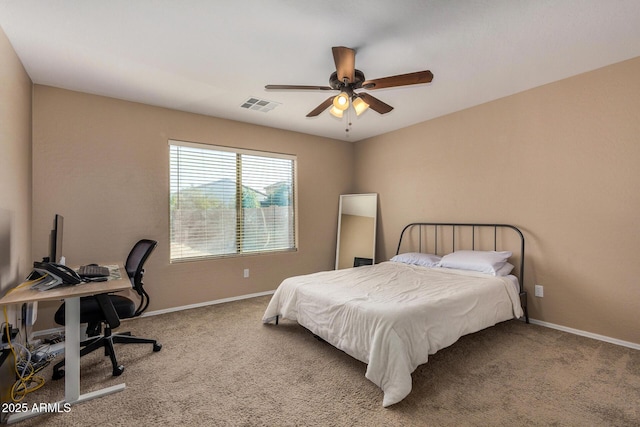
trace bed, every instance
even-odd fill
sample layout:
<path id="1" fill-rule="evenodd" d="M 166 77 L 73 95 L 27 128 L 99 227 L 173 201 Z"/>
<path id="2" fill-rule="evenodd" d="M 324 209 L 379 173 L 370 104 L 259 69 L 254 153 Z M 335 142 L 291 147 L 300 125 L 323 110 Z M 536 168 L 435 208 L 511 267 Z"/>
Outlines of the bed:
<path id="1" fill-rule="evenodd" d="M 365 376 L 383 390 L 383 406 L 387 407 L 401 401 L 410 393 L 412 386 L 411 374 L 418 366 L 427 362 L 430 355 L 456 342 L 460 337 L 511 319 L 523 317 L 527 322 L 526 295 L 523 286 L 524 262 L 524 237 L 516 226 L 501 224 L 412 223 L 402 229 L 396 254 L 391 260 L 372 265 L 316 273 L 285 279 L 276 290 L 263 316 L 263 323 L 278 323 L 279 317 L 295 321 L 315 335 L 367 365 Z"/>

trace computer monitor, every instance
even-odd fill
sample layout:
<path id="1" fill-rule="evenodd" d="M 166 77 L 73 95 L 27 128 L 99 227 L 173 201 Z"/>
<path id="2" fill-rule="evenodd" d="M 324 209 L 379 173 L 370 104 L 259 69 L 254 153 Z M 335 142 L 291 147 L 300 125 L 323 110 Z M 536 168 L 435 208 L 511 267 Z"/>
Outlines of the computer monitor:
<path id="1" fill-rule="evenodd" d="M 62 256 L 63 231 L 64 219 L 62 215 L 56 214 L 55 216 L 53 230 L 52 228 L 50 239 L 50 251 L 49 258 L 50 262 L 59 263 Z"/>

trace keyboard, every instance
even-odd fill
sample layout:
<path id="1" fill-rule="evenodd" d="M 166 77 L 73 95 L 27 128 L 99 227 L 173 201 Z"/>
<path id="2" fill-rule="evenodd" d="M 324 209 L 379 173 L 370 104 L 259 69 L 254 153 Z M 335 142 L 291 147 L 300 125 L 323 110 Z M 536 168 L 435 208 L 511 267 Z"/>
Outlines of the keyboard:
<path id="1" fill-rule="evenodd" d="M 110 275 L 110 271 L 109 271 L 108 267 L 95 265 L 84 265 L 79 268 L 78 273 L 81 277 L 93 278 L 96 277 L 106 277 Z"/>

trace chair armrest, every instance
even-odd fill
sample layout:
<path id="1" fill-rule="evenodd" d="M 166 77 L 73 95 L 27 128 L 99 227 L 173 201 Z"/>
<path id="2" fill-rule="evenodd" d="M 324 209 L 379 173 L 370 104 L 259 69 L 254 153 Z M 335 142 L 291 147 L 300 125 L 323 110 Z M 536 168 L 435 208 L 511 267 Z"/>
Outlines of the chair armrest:
<path id="1" fill-rule="evenodd" d="M 95 297 L 105 317 L 105 318 L 111 329 L 117 328 L 120 324 L 120 320 L 108 294 L 96 294 Z"/>

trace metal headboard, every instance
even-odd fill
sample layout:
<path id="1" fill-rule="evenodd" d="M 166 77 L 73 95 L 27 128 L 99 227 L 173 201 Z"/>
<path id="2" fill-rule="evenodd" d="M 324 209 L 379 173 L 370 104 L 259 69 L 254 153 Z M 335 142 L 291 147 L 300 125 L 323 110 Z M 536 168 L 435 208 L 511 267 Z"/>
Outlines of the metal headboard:
<path id="1" fill-rule="evenodd" d="M 517 227 L 507 224 L 462 223 L 431 223 L 422 222 L 418 223 L 411 223 L 405 226 L 401 233 L 396 253 L 399 255 L 405 233 L 409 234 L 416 228 L 418 228 L 418 252 L 423 252 L 423 241 L 425 248 L 433 248 L 433 253 L 438 255 L 439 232 L 441 241 L 444 238 L 442 234 L 450 234 L 451 238 L 451 251 L 456 251 L 456 230 L 460 231 L 458 234 L 459 238 L 463 229 L 471 230 L 471 246 L 465 245 L 462 249 L 481 250 L 476 248 L 477 243 L 476 234 L 477 230 L 489 230 L 493 229 L 493 250 L 498 250 L 498 230 L 506 229 L 514 231 L 520 240 L 520 250 L 519 257 L 514 253 L 519 260 L 519 273 L 518 277 L 520 286 L 520 291 L 524 292 L 524 265 L 525 245 L 523 233 Z"/>

